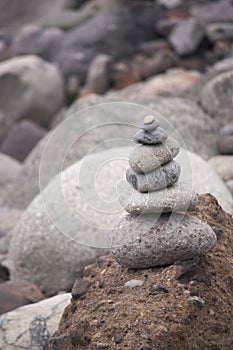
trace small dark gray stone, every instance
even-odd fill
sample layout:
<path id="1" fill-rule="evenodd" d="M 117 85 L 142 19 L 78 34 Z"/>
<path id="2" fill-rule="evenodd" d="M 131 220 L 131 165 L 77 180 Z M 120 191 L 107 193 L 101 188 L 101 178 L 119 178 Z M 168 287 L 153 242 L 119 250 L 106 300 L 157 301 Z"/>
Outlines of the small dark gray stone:
<path id="1" fill-rule="evenodd" d="M 133 139 L 134 141 L 134 142 L 143 144 L 148 145 L 154 145 L 159 143 L 163 143 L 167 138 L 168 137 L 167 133 L 163 128 L 159 127 L 158 126 L 155 130 L 151 130 L 150 132 L 144 130 L 140 130 L 135 134 Z"/>
<path id="2" fill-rule="evenodd" d="M 164 286 L 166 285 L 160 284 L 156 284 L 152 286 L 149 289 L 150 293 L 158 294 L 161 293 L 168 293 L 169 291 L 168 287 Z"/>
<path id="3" fill-rule="evenodd" d="M 176 140 L 170 137 L 168 137 L 163 144 L 151 145 L 146 145 L 148 146 L 141 145 L 135 148 L 130 154 L 129 159 L 129 163 L 132 169 L 139 173 L 147 173 L 165 163 L 166 163 L 172 159 L 178 154 L 179 150 L 179 146 Z"/>
<path id="4" fill-rule="evenodd" d="M 197 296 L 193 296 L 189 298 L 188 301 L 189 303 L 197 306 L 201 308 L 204 306 L 205 302 L 203 299 Z"/>
<path id="5" fill-rule="evenodd" d="M 85 294 L 88 290 L 91 284 L 91 282 L 85 279 L 81 278 L 77 278 L 75 282 L 71 292 L 73 299 L 76 299 Z"/>
<path id="6" fill-rule="evenodd" d="M 139 174 L 131 168 L 128 169 L 126 173 L 126 179 L 137 191 L 142 192 L 149 192 L 161 189 L 172 185 L 177 182 L 180 175 L 180 168 L 179 164 L 172 160 L 165 164 L 145 174 Z"/>

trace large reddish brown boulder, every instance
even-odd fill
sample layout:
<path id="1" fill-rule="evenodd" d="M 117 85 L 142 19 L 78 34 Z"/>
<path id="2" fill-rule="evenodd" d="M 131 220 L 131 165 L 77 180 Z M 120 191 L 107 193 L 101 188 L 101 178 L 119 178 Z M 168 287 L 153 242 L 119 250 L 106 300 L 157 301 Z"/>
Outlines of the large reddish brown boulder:
<path id="1" fill-rule="evenodd" d="M 65 310 L 58 330 L 50 339 L 48 349 L 53 350 L 76 350 L 111 349 L 150 350 L 154 349 L 167 350 L 173 349 L 178 350 L 228 350 L 233 348 L 233 240 L 233 220 L 231 216 L 223 211 L 213 196 L 209 195 L 199 195 L 199 208 L 191 214 L 212 226 L 218 238 L 218 242 L 214 249 L 201 259 L 194 259 L 184 262 L 177 262 L 173 265 L 165 267 L 140 270 L 131 270 L 122 267 L 110 256 L 100 258 L 97 263 L 86 267 L 83 281 L 77 280 L 72 292 L 73 296 L 72 302 Z"/>

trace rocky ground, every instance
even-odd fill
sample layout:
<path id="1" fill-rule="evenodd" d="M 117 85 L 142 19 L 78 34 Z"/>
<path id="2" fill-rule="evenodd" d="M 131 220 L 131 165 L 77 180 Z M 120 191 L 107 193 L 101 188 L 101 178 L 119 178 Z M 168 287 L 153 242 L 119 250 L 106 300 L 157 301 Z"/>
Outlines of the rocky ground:
<path id="1" fill-rule="evenodd" d="M 111 256 L 101 257 L 96 264 L 88 265 L 84 271 L 84 279 L 76 281 L 72 290 L 72 299 L 71 304 L 67 306 L 60 322 L 59 329 L 49 341 L 49 349 L 152 349 L 228 349 L 233 346 L 232 321 L 233 314 L 232 285 L 232 238 L 233 222 L 231 216 L 222 210 L 213 196 L 209 195 L 200 195 L 199 200 L 199 208 L 191 214 L 208 223 L 214 229 L 218 236 L 218 242 L 215 248 L 202 260 L 191 260 L 163 268 L 155 268 L 140 270 L 129 270 L 120 266 Z"/>
<path id="2" fill-rule="evenodd" d="M 55 331 L 64 308 L 69 301 L 71 289 L 77 276 L 81 276 L 85 267 L 107 252 L 107 234 L 118 218 L 120 209 L 118 200 L 120 185 L 125 183 L 126 162 L 132 149 L 132 138 L 145 115 L 158 113 L 161 125 L 179 144 L 181 151 L 175 159 L 181 166 L 181 180 L 190 181 L 197 194 L 211 193 L 220 204 L 220 208 L 211 196 L 200 196 L 200 207 L 194 214 L 214 227 L 216 234 L 220 235 L 217 246 L 201 263 L 189 263 L 205 281 L 188 280 L 176 279 L 179 270 L 190 277 L 189 267 L 173 265 L 164 269 L 151 269 L 146 272 L 125 270 L 109 256 L 100 264 L 86 268 L 86 277 L 93 282 L 85 296 L 72 301 L 72 310 L 67 307 L 58 331 L 51 339 L 49 347 L 91 349 L 111 348 L 153 349 L 153 342 L 160 342 L 160 348 L 229 350 L 232 346 L 231 319 L 232 287 L 231 283 L 232 245 L 231 241 L 233 204 L 233 116 L 232 108 L 233 80 L 233 5 L 231 0 L 146 0 L 41 0 L 36 2 L 21 0 L 20 5 L 13 0 L 0 0 L 0 315 L 0 349 L 11 350 L 32 347 L 42 349 Z M 149 292 L 153 284 L 165 284 L 169 290 L 162 293 Z M 133 279 L 142 280 L 144 284 L 134 288 L 124 287 L 124 283 Z M 205 301 L 204 307 L 189 303 L 189 297 L 199 297 Z M 75 335 L 77 325 L 87 333 L 87 340 L 81 334 Z M 83 323 L 78 319 L 84 311 L 87 315 Z M 127 315 L 123 316 L 124 302 L 127 307 Z M 77 181 L 77 173 L 82 170 L 82 177 Z M 116 314 L 119 319 L 119 326 L 114 324 Z M 83 202 L 83 189 L 87 199 Z M 170 343 L 172 336 L 176 345 Z M 145 308 L 146 301 L 151 307 Z"/>

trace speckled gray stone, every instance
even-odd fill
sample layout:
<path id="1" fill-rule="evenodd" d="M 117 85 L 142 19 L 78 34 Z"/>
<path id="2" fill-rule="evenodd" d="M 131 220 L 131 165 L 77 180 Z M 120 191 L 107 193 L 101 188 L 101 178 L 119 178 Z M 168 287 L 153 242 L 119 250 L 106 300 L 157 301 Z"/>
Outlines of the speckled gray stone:
<path id="1" fill-rule="evenodd" d="M 155 169 L 148 173 L 144 174 L 139 174 L 132 169 L 133 168 L 128 168 L 126 174 L 126 178 L 129 183 L 132 184 L 135 189 L 140 192 L 149 192 L 168 187 L 177 182 L 180 174 L 180 168 L 179 164 L 172 160 L 162 166 Z"/>
<path id="2" fill-rule="evenodd" d="M 148 146 L 141 145 L 134 148 L 129 157 L 129 163 L 132 169 L 139 173 L 147 173 L 174 158 L 178 154 L 179 150 L 179 146 L 176 140 L 170 137 L 168 137 L 163 144 L 159 144 L 151 146 L 147 145 Z"/>
<path id="3" fill-rule="evenodd" d="M 160 124 L 159 120 L 155 119 L 155 117 L 151 115 L 145 117 L 143 122 L 141 128 L 146 131 L 151 131 L 156 129 Z"/>
<path id="4" fill-rule="evenodd" d="M 176 214 L 171 218 L 169 214 L 163 214 L 156 220 L 155 215 L 133 216 L 128 214 L 121 217 L 109 234 L 109 246 L 113 255 L 120 264 L 126 267 L 139 269 L 172 264 L 178 260 L 188 260 L 194 257 L 202 255 L 211 250 L 216 243 L 216 235 L 210 226 L 196 218 L 188 215 L 183 216 Z"/>
<path id="5" fill-rule="evenodd" d="M 128 213 L 137 215 L 141 214 L 152 213 L 159 213 L 180 212 L 185 211 L 189 209 L 191 210 L 195 209 L 198 203 L 197 196 L 192 190 L 190 185 L 185 182 L 179 182 L 174 185 L 170 187 L 156 191 L 152 192 L 144 193 L 139 192 L 132 187 L 128 187 L 123 194 L 119 198 L 121 204 Z"/>
<path id="6" fill-rule="evenodd" d="M 140 130 L 135 134 L 133 138 L 134 142 L 143 144 L 148 145 L 153 145 L 164 142 L 168 137 L 167 133 L 163 128 L 159 127 L 154 130 L 152 130 L 149 132 L 144 130 Z"/>

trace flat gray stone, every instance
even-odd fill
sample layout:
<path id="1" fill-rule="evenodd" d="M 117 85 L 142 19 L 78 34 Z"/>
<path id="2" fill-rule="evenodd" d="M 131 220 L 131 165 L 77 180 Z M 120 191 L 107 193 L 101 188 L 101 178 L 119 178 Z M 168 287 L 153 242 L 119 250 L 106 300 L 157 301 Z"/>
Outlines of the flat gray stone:
<path id="1" fill-rule="evenodd" d="M 66 306 L 70 303 L 71 296 L 70 292 L 65 294 L 61 294 L 51 298 L 49 298 L 34 304 L 21 307 L 4 314 L 0 318 L 0 346 L 1 350 L 36 349 L 43 349 L 45 339 L 48 335 L 52 336 L 57 329 L 62 315 Z"/>
<path id="2" fill-rule="evenodd" d="M 169 36 L 169 41 L 176 52 L 177 54 L 182 55 L 188 55 L 194 53 L 200 44 L 203 39 L 205 34 L 203 25 L 193 18 L 185 20 L 184 20 L 176 24 Z"/>
<path id="3" fill-rule="evenodd" d="M 153 115 L 149 115 L 145 117 L 143 122 L 142 125 L 142 129 L 146 131 L 150 131 L 155 130 L 158 126 L 159 128 L 160 123 L 159 120 L 157 120 Z"/>
<path id="4" fill-rule="evenodd" d="M 126 173 L 126 178 L 129 183 L 132 184 L 135 189 L 140 192 L 149 192 L 168 187 L 177 182 L 180 174 L 180 168 L 179 164 L 174 161 L 169 161 L 169 162 L 145 174 L 139 174 L 131 168 L 128 169 Z"/>
<path id="5" fill-rule="evenodd" d="M 119 198 L 121 204 L 128 213 L 137 215 L 141 214 L 152 213 L 160 213 L 179 212 L 195 209 L 198 203 L 197 196 L 191 189 L 191 185 L 184 182 L 179 182 L 172 186 L 164 189 L 158 190 L 153 192 L 143 193 L 136 191 L 133 187 L 128 187 L 123 194 Z"/>
<path id="6" fill-rule="evenodd" d="M 159 218 L 154 215 L 133 216 L 128 214 L 121 217 L 109 234 L 109 244 L 111 252 L 118 262 L 125 267 L 139 269 L 172 264 L 178 260 L 188 260 L 194 257 L 203 255 L 211 249 L 216 243 L 216 235 L 210 226 L 194 217 L 187 215 L 174 214 L 171 218 L 169 214 L 162 214 Z"/>
<path id="7" fill-rule="evenodd" d="M 163 143 L 167 138 L 168 137 L 167 133 L 163 128 L 159 127 L 158 127 L 154 130 L 152 130 L 149 132 L 142 130 L 140 130 L 134 135 L 133 140 L 138 143 L 148 145 L 154 145 L 159 143 Z"/>
<path id="8" fill-rule="evenodd" d="M 174 158 L 178 154 L 179 150 L 179 146 L 176 140 L 170 137 L 161 144 L 151 146 L 147 146 L 141 145 L 135 148 L 131 153 L 129 158 L 129 162 L 132 169 L 139 173 L 147 173 Z"/>

